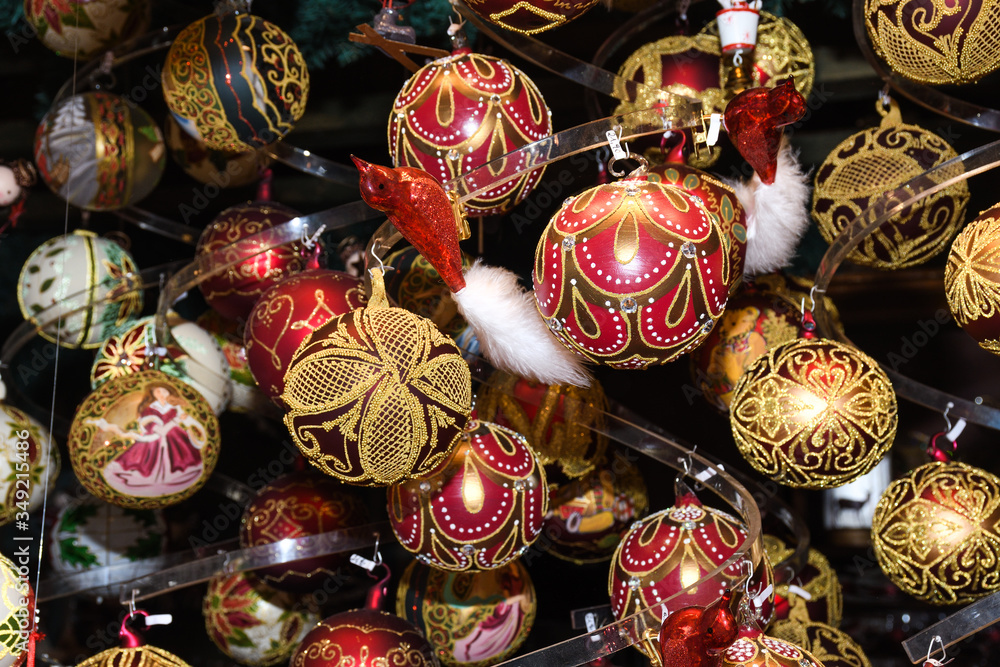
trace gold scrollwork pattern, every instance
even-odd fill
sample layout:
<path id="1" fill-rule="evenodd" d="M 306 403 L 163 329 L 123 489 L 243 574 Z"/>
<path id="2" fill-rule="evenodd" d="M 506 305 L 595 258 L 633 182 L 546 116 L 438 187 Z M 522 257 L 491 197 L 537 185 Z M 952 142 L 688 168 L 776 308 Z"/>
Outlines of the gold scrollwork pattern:
<path id="1" fill-rule="evenodd" d="M 872 667 L 871 663 L 860 646 L 850 636 L 831 625 L 817 622 L 802 622 L 791 620 L 784 620 L 776 623 L 769 628 L 769 633 L 774 637 L 806 649 L 825 667 Z"/>
<path id="2" fill-rule="evenodd" d="M 836 627 L 840 625 L 842 619 L 843 601 L 842 588 L 836 573 L 827 558 L 815 548 L 809 548 L 807 564 L 788 581 L 776 583 L 776 597 L 786 601 L 788 609 L 777 609 L 776 620 L 787 619 L 792 622 L 803 624 L 817 621 Z M 781 540 L 773 536 L 764 534 L 762 538 L 766 557 L 773 566 L 783 561 L 794 553 L 794 549 L 789 547 Z"/>
<path id="3" fill-rule="evenodd" d="M 953 461 L 928 463 L 915 469 L 905 476 L 892 482 L 883 493 L 875 510 L 872 526 L 872 540 L 878 563 L 890 580 L 905 592 L 929 603 L 941 605 L 966 604 L 1000 589 L 1000 479 L 989 472 Z"/>
<path id="4" fill-rule="evenodd" d="M 933 85 L 970 83 L 996 69 L 1000 62 L 1000 4 L 993 2 L 957 2 L 946 0 L 866 0 L 864 14 L 868 35 L 876 52 L 896 72 L 917 82 Z"/>
<path id="5" fill-rule="evenodd" d="M 395 615 L 378 610 L 356 609 L 326 618 L 308 632 L 291 658 L 290 667 L 327 667 L 333 665 L 344 667 L 437 667 L 431 647 L 416 627 Z"/>
<path id="6" fill-rule="evenodd" d="M 190 665 L 177 656 L 167 651 L 151 645 L 145 645 L 135 648 L 113 648 L 104 651 L 79 663 L 76 667 L 190 667 Z"/>
<path id="7" fill-rule="evenodd" d="M 889 379 L 874 360 L 853 348 L 835 341 L 822 339 L 797 339 L 771 349 L 748 368 L 735 388 L 730 414 L 733 435 L 740 452 L 756 470 L 787 486 L 819 489 L 840 486 L 870 471 L 881 459 L 893 442 L 898 422 L 896 397 Z"/>
<path id="8" fill-rule="evenodd" d="M 983 348 L 995 354 L 1000 354 L 1000 288 L 1000 205 L 983 212 L 958 235 L 952 245 L 946 266 L 944 283 L 946 295 L 951 312 L 963 329 L 976 339 Z"/>
<path id="9" fill-rule="evenodd" d="M 827 157 L 816 173 L 812 215 L 823 238 L 830 244 L 856 219 L 870 209 L 876 212 L 886 205 L 884 195 L 926 171 L 956 157 L 957 153 L 944 139 L 918 126 L 903 124 L 898 106 L 893 99 L 888 110 L 878 107 L 884 118 L 879 126 L 852 135 L 840 143 Z M 944 250 L 963 224 L 969 193 L 966 181 L 960 181 L 936 193 L 887 220 L 849 253 L 848 258 L 852 262 L 881 269 L 899 269 L 923 263 Z M 961 173 L 961 166 L 956 166 L 928 180 L 929 186 Z"/>

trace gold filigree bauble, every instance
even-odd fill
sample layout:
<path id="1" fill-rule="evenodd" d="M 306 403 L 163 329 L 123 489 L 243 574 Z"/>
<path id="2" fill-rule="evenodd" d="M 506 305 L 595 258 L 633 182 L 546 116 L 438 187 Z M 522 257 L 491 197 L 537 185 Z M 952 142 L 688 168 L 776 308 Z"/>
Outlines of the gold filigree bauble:
<path id="1" fill-rule="evenodd" d="M 466 4 L 485 19 L 503 28 L 526 35 L 536 34 L 562 25 L 577 18 L 599 2 L 596 0 L 465 0 Z"/>
<path id="2" fill-rule="evenodd" d="M 806 649 L 775 637 L 764 635 L 760 630 L 741 627 L 740 637 L 721 654 L 720 667 L 824 667 L 824 665 Z"/>
<path id="3" fill-rule="evenodd" d="M 780 17 L 765 11 L 761 11 L 754 54 L 754 64 L 750 71 L 753 79 L 752 87 L 763 86 L 772 88 L 788 78 L 793 79 L 796 90 L 808 99 L 815 80 L 815 61 L 811 47 L 803 32 L 795 23 L 784 17 Z M 713 19 L 699 34 L 715 39 L 716 54 L 720 53 L 719 46 L 718 21 Z M 718 72 L 720 82 L 725 79 L 725 63 L 720 62 Z"/>
<path id="4" fill-rule="evenodd" d="M 282 400 L 288 408 L 284 420 L 292 439 L 313 466 L 345 482 L 359 485 L 382 486 L 428 475 L 448 457 L 468 421 L 472 404 L 471 373 L 453 340 L 441 333 L 431 321 L 388 304 L 381 273 L 375 272 L 369 305 L 338 317 L 315 329 L 297 350 L 286 373 Z"/>
<path id="5" fill-rule="evenodd" d="M 1000 63 L 1000 4 L 990 0 L 865 0 L 864 17 L 868 36 L 876 53 L 898 74 L 924 84 L 960 84 L 974 82 L 997 68 Z"/>
<path id="6" fill-rule="evenodd" d="M 875 468 L 894 440 L 898 420 L 895 394 L 889 379 L 874 360 L 852 347 L 828 339 L 796 339 L 771 349 L 748 368 L 735 388 L 730 414 L 733 435 L 741 454 L 756 470 L 787 486 L 816 489 L 832 488 L 845 484 Z"/>
<path id="7" fill-rule="evenodd" d="M 872 667 L 871 663 L 860 646 L 848 635 L 835 627 L 819 622 L 802 622 L 791 620 L 783 620 L 773 624 L 768 631 L 771 636 L 801 647 L 807 650 L 826 667 Z"/>
<path id="8" fill-rule="evenodd" d="M 1000 203 L 983 212 L 958 235 L 952 244 L 945 271 L 944 286 L 950 309 L 958 324 L 985 349 L 1000 356 Z"/>
<path id="9" fill-rule="evenodd" d="M 190 665 L 177 656 L 170 652 L 151 645 L 144 645 L 134 648 L 113 648 L 104 651 L 79 663 L 76 667 L 190 667 Z"/>
<path id="10" fill-rule="evenodd" d="M 892 482 L 883 493 L 874 512 L 871 535 L 877 561 L 888 578 L 903 591 L 921 600 L 938 605 L 966 604 L 1000 590 L 1000 479 L 985 470 L 957 462 L 931 462 Z"/>
<path id="11" fill-rule="evenodd" d="M 557 466 L 562 473 L 570 478 L 579 478 L 593 471 L 606 450 L 607 438 L 599 432 L 605 425 L 604 413 L 607 409 L 607 399 L 599 383 L 594 380 L 588 388 L 569 385 L 549 385 L 529 380 L 501 371 L 496 371 L 477 398 L 476 410 L 480 419 L 508 427 L 526 438 L 535 452 L 540 463 L 545 466 Z"/>
<path id="12" fill-rule="evenodd" d="M 868 209 L 878 213 L 897 203 L 895 199 L 884 201 L 884 195 L 928 170 L 956 157 L 957 153 L 943 138 L 916 125 L 903 124 L 898 106 L 893 99 L 887 112 L 880 103 L 876 106 L 883 118 L 879 126 L 851 135 L 836 147 L 817 170 L 813 195 L 812 215 L 823 238 L 831 244 L 849 224 Z M 848 259 L 854 263 L 881 269 L 899 269 L 923 263 L 944 250 L 963 224 L 969 193 L 966 181 L 960 181 L 926 198 L 884 222 L 849 253 Z M 960 174 L 963 167 L 955 166 L 926 179 L 929 186 Z"/>
<path id="13" fill-rule="evenodd" d="M 809 548 L 806 563 L 790 580 L 777 583 L 775 591 L 775 622 L 790 621 L 801 623 L 817 622 L 838 627 L 842 619 L 843 599 L 842 588 L 836 573 L 825 556 L 814 548 Z M 766 559 L 775 567 L 793 554 L 795 550 L 776 537 L 764 534 L 762 538 Z"/>

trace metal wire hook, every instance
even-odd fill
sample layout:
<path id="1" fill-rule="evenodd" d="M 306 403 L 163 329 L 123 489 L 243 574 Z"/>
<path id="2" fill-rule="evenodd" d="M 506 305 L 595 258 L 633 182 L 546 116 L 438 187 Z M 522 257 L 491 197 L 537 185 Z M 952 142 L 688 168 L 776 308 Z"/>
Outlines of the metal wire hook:
<path id="1" fill-rule="evenodd" d="M 925 661 L 925 667 L 930 664 L 934 667 L 939 667 L 952 661 L 954 658 L 944 660 L 947 657 L 945 644 L 939 635 L 935 635 L 931 640 L 928 649 L 927 655 Z M 932 653 L 934 653 L 934 649 L 935 643 L 940 643 L 942 655 L 940 659 L 931 658 Z"/>
<path id="2" fill-rule="evenodd" d="M 949 411 L 955 406 L 953 402 L 949 401 L 943 413 L 947 428 L 946 432 L 950 432 L 953 429 L 953 425 L 949 417 Z"/>
<path id="3" fill-rule="evenodd" d="M 376 566 L 382 565 L 383 561 L 379 548 L 380 534 L 375 532 L 375 539 L 373 561 Z"/>
<path id="4" fill-rule="evenodd" d="M 373 244 L 370 250 L 370 254 L 375 258 L 379 265 L 379 268 L 384 276 L 385 272 L 386 274 L 387 269 L 383 262 L 382 258 L 375 254 L 375 245 L 382 246 L 379 244 Z M 369 272 L 372 272 L 376 269 L 372 268 L 368 268 Z"/>

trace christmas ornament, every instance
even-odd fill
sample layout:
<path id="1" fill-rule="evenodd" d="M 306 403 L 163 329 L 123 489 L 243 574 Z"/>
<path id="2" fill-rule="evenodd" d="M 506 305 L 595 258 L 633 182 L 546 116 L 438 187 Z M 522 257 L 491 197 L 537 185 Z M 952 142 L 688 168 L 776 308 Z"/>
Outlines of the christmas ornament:
<path id="1" fill-rule="evenodd" d="M 267 587 L 260 583 L 252 573 L 241 572 L 230 575 L 218 574 L 210 580 L 202 608 L 207 633 L 221 652 L 241 664 L 262 667 L 279 664 L 287 661 L 306 633 L 320 621 L 320 616 L 302 599 Z"/>
<path id="2" fill-rule="evenodd" d="M 723 312 L 733 277 L 725 235 L 701 198 L 668 184 L 632 177 L 613 183 L 597 186 L 567 200 L 546 226 L 536 249 L 533 282 L 539 312 L 562 344 L 587 359 L 621 369 L 640 368 L 668 362 L 701 344 Z"/>
<path id="3" fill-rule="evenodd" d="M 10 226 L 15 226 L 24 211 L 29 188 L 37 182 L 37 170 L 31 161 L 23 159 L 18 159 L 4 163 L 0 159 L 0 209 L 7 208 L 7 222 L 0 227 L 0 232 Z"/>
<path id="4" fill-rule="evenodd" d="M 780 17 L 765 11 L 760 11 L 752 62 L 749 72 L 752 79 L 752 87 L 774 87 L 787 79 L 791 79 L 795 87 L 804 98 L 809 98 L 815 79 L 815 61 L 809 42 L 800 28 L 786 17 Z M 725 80 L 725 63 L 718 59 L 720 52 L 718 20 L 713 20 L 697 35 L 697 39 L 705 39 L 707 44 L 713 44 L 716 57 L 716 85 Z"/>
<path id="5" fill-rule="evenodd" d="M 800 622 L 792 620 L 784 620 L 775 623 L 769 631 L 773 637 L 806 649 L 825 667 L 872 667 L 862 648 L 848 635 L 834 627 L 820 622 Z"/>
<path id="6" fill-rule="evenodd" d="M 476 409 L 479 419 L 508 427 L 526 438 L 541 464 L 572 478 L 582 477 L 595 470 L 597 463 L 603 458 L 607 445 L 607 437 L 600 432 L 604 428 L 607 399 L 601 386 L 596 382 L 585 388 L 572 385 L 547 385 L 498 371 L 484 385 L 477 399 Z"/>
<path id="7" fill-rule="evenodd" d="M 424 169 L 442 184 L 526 145 L 552 135 L 551 113 L 535 84 L 519 70 L 504 60 L 459 49 L 450 56 L 433 61 L 416 72 L 397 94 L 389 120 L 388 133 L 389 152 L 394 165 Z M 527 196 L 541 178 L 545 169 L 537 169 L 501 184 L 464 204 L 464 210 L 473 217 L 506 213 Z M 512 174 L 524 166 L 522 160 L 492 167 L 486 179 L 467 183 L 474 189 Z"/>
<path id="8" fill-rule="evenodd" d="M 192 667 L 177 656 L 170 652 L 151 645 L 136 644 L 135 646 L 108 649 L 79 663 L 76 667 Z"/>
<path id="9" fill-rule="evenodd" d="M 363 485 L 385 485 L 428 474 L 443 462 L 461 434 L 472 407 L 471 373 L 453 341 L 439 332 L 431 322 L 399 308 L 389 308 L 380 271 L 374 271 L 369 305 L 337 317 L 314 330 L 301 344 L 289 365 L 281 399 L 288 408 L 284 421 L 295 443 L 314 467 L 345 482 Z"/>
<path id="10" fill-rule="evenodd" d="M 35 133 L 34 154 L 39 173 L 51 190 L 74 206 L 94 211 L 111 210 L 135 204 L 151 192 L 158 184 L 165 166 L 165 148 L 160 129 L 146 112 L 125 98 L 102 92 L 88 92 L 63 99 L 44 116 Z"/>
<path id="11" fill-rule="evenodd" d="M 740 628 L 738 639 L 722 653 L 721 667 L 737 666 L 742 667 L 824 667 L 822 663 L 808 651 L 786 641 L 769 636 L 765 636 L 759 628 L 745 625 Z"/>
<path id="12" fill-rule="evenodd" d="M 362 525 L 368 522 L 367 512 L 360 500 L 346 491 L 339 482 L 315 472 L 297 472 L 283 476 L 261 489 L 244 511 L 241 521 L 240 544 L 244 548 L 266 545 L 290 538 L 298 538 Z M 346 558 L 338 553 L 255 569 L 254 573 L 264 584 L 289 592 L 306 593 L 319 588 L 346 562 Z"/>
<path id="13" fill-rule="evenodd" d="M 658 636 L 661 667 L 713 667 L 719 663 L 719 654 L 737 639 L 738 629 L 736 619 L 730 608 L 732 594 L 726 590 L 719 599 L 707 607 L 692 606 L 683 608 L 669 614 L 664 620 Z"/>
<path id="14" fill-rule="evenodd" d="M 991 2 L 980 0 L 956 0 L 946 3 L 923 0 L 865 0 L 864 15 L 868 36 L 876 52 L 896 73 L 918 82 L 932 85 L 971 83 L 993 71 L 1000 63 L 1000 46 L 994 38 L 1000 28 L 1000 7 Z"/>
<path id="15" fill-rule="evenodd" d="M 207 310 L 195 320 L 198 327 L 209 333 L 223 354 L 228 372 L 228 385 L 231 395 L 227 408 L 234 413 L 248 414 L 261 412 L 266 413 L 272 407 L 259 389 L 249 367 L 243 337 L 243 327 L 234 321 L 225 319 L 214 310 Z"/>
<path id="16" fill-rule="evenodd" d="M 0 402 L 0 447 L 2 451 L 0 458 L 0 525 L 5 525 L 15 520 L 19 514 L 23 520 L 30 513 L 41 507 L 46 493 L 54 488 L 60 469 L 60 458 L 59 449 L 47 429 L 32 417 L 18 409 Z"/>
<path id="17" fill-rule="evenodd" d="M 77 409 L 67 441 L 71 463 L 78 480 L 92 494 L 108 502 L 130 509 L 154 509 L 178 503 L 194 494 L 207 480 L 217 462 L 220 436 L 217 419 L 206 400 L 188 385 L 159 371 L 145 371 L 109 380 L 88 396 Z"/>
<path id="18" fill-rule="evenodd" d="M 416 626 L 424 634 L 442 663 L 451 667 L 486 667 L 503 661 L 512 656 L 525 641 L 533 625 L 537 609 L 535 590 L 527 569 L 518 561 L 513 561 L 497 569 L 484 572 L 447 572 L 413 561 L 403 573 L 396 595 L 396 614 Z"/>
<path id="19" fill-rule="evenodd" d="M 995 354 L 1000 353 L 1000 261 L 1000 204 L 984 211 L 959 234 L 952 244 L 945 270 L 945 290 L 951 312 L 961 327 L 978 342 L 981 347 Z"/>
<path id="20" fill-rule="evenodd" d="M 39 327 L 38 333 L 48 340 L 66 347 L 93 348 L 141 311 L 143 301 L 136 267 L 132 257 L 116 243 L 85 230 L 77 230 L 72 233 L 50 239 L 34 250 L 23 265 L 18 281 L 18 302 L 22 314 L 26 319 Z"/>
<path id="21" fill-rule="evenodd" d="M 884 206 L 883 195 L 926 171 L 956 157 L 957 153 L 945 140 L 921 127 L 902 123 L 897 103 L 892 100 L 887 111 L 880 102 L 876 107 L 883 118 L 879 126 L 851 135 L 836 147 L 817 170 L 813 195 L 812 214 L 824 239 L 831 244 L 855 218 L 873 206 Z M 963 223 L 969 192 L 965 181 L 958 181 L 889 219 L 864 239 L 848 256 L 852 262 L 881 269 L 898 269 L 921 264 L 944 250 Z M 957 174 L 960 168 L 952 173 L 940 174 L 936 179 L 943 180 Z"/>
<path id="22" fill-rule="evenodd" d="M 162 85 L 167 105 L 182 129 L 201 141 L 210 149 L 234 152 L 256 149 L 278 141 L 288 133 L 304 112 L 309 90 L 309 76 L 304 59 L 295 43 L 276 25 L 248 13 L 229 13 L 205 17 L 189 25 L 175 38 L 164 63 Z"/>
<path id="23" fill-rule="evenodd" d="M 151 4 L 144 0 L 91 0 L 87 2 L 52 0 L 23 0 L 25 19 L 43 45 L 59 55 L 81 61 L 86 61 L 144 33 L 149 27 Z"/>
<path id="24" fill-rule="evenodd" d="M 458 446 L 447 463 L 431 475 L 391 486 L 388 495 L 390 523 L 399 543 L 424 563 L 450 571 L 488 570 L 500 567 L 520 556 L 540 535 L 548 504 L 545 473 L 523 436 L 493 423 L 472 420 L 468 424 Z"/>
<path id="25" fill-rule="evenodd" d="M 200 235 L 196 255 L 208 257 L 216 255 L 225 262 L 240 261 L 228 269 L 210 276 L 199 284 L 200 291 L 211 307 L 230 320 L 245 321 L 257 300 L 266 289 L 295 273 L 308 268 L 315 268 L 315 257 L 322 248 L 318 245 L 308 247 L 306 243 L 295 242 L 268 249 L 267 231 L 299 216 L 297 212 L 285 206 L 268 202 L 249 202 L 224 209 Z M 266 236 L 262 240 L 250 241 L 245 239 L 262 233 Z"/>
<path id="26" fill-rule="evenodd" d="M 1000 479 L 988 472 L 959 462 L 930 462 L 893 481 L 882 495 L 875 510 L 872 526 L 872 542 L 879 565 L 892 582 L 908 594 L 927 602 L 940 605 L 966 604 L 1000 589 L 995 573 L 1000 555 Z"/>
<path id="27" fill-rule="evenodd" d="M 467 324 L 458 312 L 457 306 L 437 271 L 414 247 L 408 247 L 388 255 L 384 263 L 393 268 L 386 274 L 386 288 L 389 299 L 396 305 L 433 321 L 444 334 L 455 337 L 465 329 Z M 461 263 L 463 270 L 469 268 L 473 262 L 468 255 L 462 253 Z"/>
<path id="28" fill-rule="evenodd" d="M 740 452 L 754 468 L 778 482 L 789 486 L 816 489 L 838 487 L 851 481 L 873 469 L 893 443 L 898 419 L 895 394 L 889 379 L 874 360 L 852 347 L 827 339 L 796 339 L 771 349 L 748 368 L 734 390 L 730 414 L 733 435 Z"/>
<path id="29" fill-rule="evenodd" d="M 351 156 L 360 171 L 360 189 L 363 200 L 371 207 L 385 212 L 394 226 L 437 270 L 473 331 L 485 357 L 497 368 L 548 384 L 573 384 L 587 387 L 590 379 L 577 356 L 554 340 L 535 310 L 532 297 L 519 286 L 517 275 L 509 271 L 477 263 L 463 273 L 461 251 L 459 247 L 459 228 L 464 222 L 440 183 L 426 172 L 406 167 L 392 169 L 372 164 Z"/>
<path id="30" fill-rule="evenodd" d="M 169 313 L 167 319 L 170 341 L 156 341 L 154 321 L 152 316 L 137 320 L 132 326 L 107 338 L 98 349 L 91 370 L 91 388 L 96 389 L 107 381 L 153 368 L 180 380 L 198 392 L 209 404 L 215 414 L 221 414 L 230 401 L 232 389 L 228 379 L 228 364 L 224 354 L 213 336 L 197 325 L 182 319 L 174 313 Z"/>
<path id="31" fill-rule="evenodd" d="M 730 294 L 741 284 L 747 247 L 747 217 L 734 189 L 729 185 L 702 170 L 684 165 L 678 161 L 669 162 L 651 167 L 647 177 L 651 181 L 665 183 L 678 187 L 699 198 L 704 202 L 710 214 L 720 226 L 726 239 L 731 271 Z"/>
<path id="32" fill-rule="evenodd" d="M 167 551 L 167 526 L 159 510 L 122 508 L 93 498 L 84 497 L 70 500 L 57 516 L 53 537 L 54 548 L 52 562 L 54 569 L 63 574 L 127 563 L 159 556 Z"/>
<path id="33" fill-rule="evenodd" d="M 800 304 L 794 302 L 787 287 L 789 281 L 779 274 L 771 274 L 764 276 L 758 276 L 753 284 L 747 284 L 730 299 L 722 318 L 703 344 L 691 354 L 692 376 L 706 399 L 712 406 L 724 413 L 729 411 L 735 386 L 744 372 L 764 353 L 778 345 L 799 338 L 805 333 Z M 776 285 L 780 291 L 771 290 L 771 285 Z"/>
<path id="34" fill-rule="evenodd" d="M 614 554 L 608 582 L 608 589 L 615 618 L 620 619 L 657 604 L 699 582 L 736 552 L 747 537 L 746 529 L 737 519 L 721 511 L 703 505 L 693 493 L 682 487 L 673 507 L 657 512 L 634 524 L 624 536 Z M 745 560 L 740 560 L 730 565 L 711 581 L 705 581 L 694 589 L 673 598 L 670 607 L 711 604 L 732 585 L 743 580 L 746 573 Z M 764 559 L 753 575 L 749 589 L 762 594 L 771 584 L 773 577 L 769 563 Z M 773 614 L 773 590 L 756 601 L 758 614 L 765 623 Z"/>
<path id="35" fill-rule="evenodd" d="M 290 667 L 326 667 L 330 665 L 351 665 L 355 667 L 378 667 L 386 665 L 405 665 L 409 667 L 436 667 L 437 663 L 432 648 L 417 628 L 407 621 L 395 615 L 375 609 L 357 609 L 334 615 L 323 620 L 308 632 L 295 651 L 289 663 Z"/>
<path id="36" fill-rule="evenodd" d="M 277 402 L 285 388 L 284 377 L 295 352 L 301 344 L 315 329 L 331 320 L 365 305 L 363 281 L 343 272 L 316 269 L 302 272 L 289 277 L 265 290 L 251 311 L 244 332 L 246 359 L 254 379 L 266 395 Z"/>
<path id="37" fill-rule="evenodd" d="M 597 4 L 598 0 L 466 0 L 465 3 L 483 18 L 503 28 L 526 35 L 536 34 L 562 25 L 575 19 Z"/>
<path id="38" fill-rule="evenodd" d="M 20 570 L 12 560 L 0 553 L 0 667 L 22 667 L 28 655 L 28 648 L 25 631 L 30 631 L 35 612 L 35 599 L 27 578 L 29 570 L 26 565 Z"/>
<path id="39" fill-rule="evenodd" d="M 825 556 L 811 547 L 808 551 L 807 562 L 789 581 L 777 583 L 775 591 L 775 622 L 788 620 L 800 624 L 817 622 L 838 628 L 842 619 L 842 589 L 836 573 Z M 766 557 L 771 565 L 775 567 L 793 554 L 795 550 L 776 537 L 764 534 L 762 538 Z"/>
<path id="40" fill-rule="evenodd" d="M 166 147 L 174 160 L 189 176 L 202 183 L 224 188 L 242 187 L 257 182 L 263 172 L 272 162 L 271 157 L 262 150 L 225 151 L 210 148 L 202 141 L 182 129 L 173 115 L 168 115 L 165 121 L 164 131 Z"/>
<path id="41" fill-rule="evenodd" d="M 616 455 L 610 464 L 603 464 L 583 478 L 569 481 L 555 489 L 550 495 L 550 506 L 543 530 L 550 543 L 548 553 L 565 560 L 579 564 L 601 562 L 610 559 L 627 528 L 646 514 L 648 503 L 646 485 L 637 467 L 621 455 Z"/>

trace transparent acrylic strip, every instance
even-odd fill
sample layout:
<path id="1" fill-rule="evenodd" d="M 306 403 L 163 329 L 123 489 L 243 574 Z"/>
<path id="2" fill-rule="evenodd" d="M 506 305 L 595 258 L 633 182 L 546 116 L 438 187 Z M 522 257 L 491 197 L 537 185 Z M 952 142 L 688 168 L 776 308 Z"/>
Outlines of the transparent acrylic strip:
<path id="1" fill-rule="evenodd" d="M 135 225 L 141 229 L 193 246 L 197 244 L 201 231 L 189 225 L 173 221 L 148 211 L 132 206 L 110 211 L 121 219 Z"/>
<path id="2" fill-rule="evenodd" d="M 913 664 L 923 663 L 928 657 L 929 647 L 935 647 L 930 657 L 938 653 L 1000 620 L 1000 591 L 972 603 L 902 642 L 905 652 Z"/>
<path id="3" fill-rule="evenodd" d="M 304 173 L 321 178 L 329 182 L 354 188 L 358 186 L 358 173 L 355 167 L 341 164 L 315 154 L 310 151 L 291 146 L 279 141 L 260 150 L 280 162 Z"/>
<path id="4" fill-rule="evenodd" d="M 894 72 L 876 55 L 869 42 L 864 17 L 864 0 L 853 0 L 852 16 L 855 39 L 862 53 L 878 75 L 895 90 L 912 101 L 928 109 L 949 119 L 994 132 L 1000 132 L 1000 110 L 982 106 L 956 98 L 932 87 L 910 80 Z"/>
<path id="5" fill-rule="evenodd" d="M 845 227 L 830 246 L 821 260 L 815 279 L 816 290 L 820 292 L 826 291 L 836 271 L 852 250 L 874 230 L 890 218 L 927 197 L 970 177 L 990 170 L 1000 165 L 1000 140 L 967 152 L 919 175 L 896 189 L 883 194 L 881 198 Z M 882 364 L 892 383 L 897 395 L 938 412 L 944 412 L 949 403 L 953 404 L 949 414 L 992 429 L 1000 429 L 1000 410 L 959 398 L 912 380 Z M 821 331 L 827 333 L 833 331 L 822 300 L 816 300 L 815 314 Z M 843 337 L 844 342 L 851 342 Z"/>

